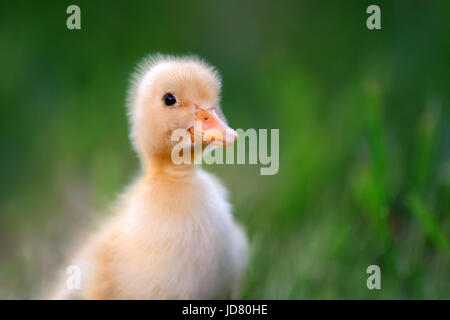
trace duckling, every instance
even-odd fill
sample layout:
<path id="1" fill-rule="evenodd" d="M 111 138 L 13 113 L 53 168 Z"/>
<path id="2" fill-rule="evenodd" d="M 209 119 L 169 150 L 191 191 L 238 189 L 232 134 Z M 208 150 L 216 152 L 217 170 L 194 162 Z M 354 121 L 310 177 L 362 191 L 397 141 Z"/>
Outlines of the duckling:
<path id="1" fill-rule="evenodd" d="M 147 57 L 139 65 L 132 79 L 128 100 L 128 112 L 131 129 L 130 136 L 141 163 L 141 173 L 122 195 L 112 215 L 86 242 L 76 254 L 71 263 L 80 268 L 81 276 L 80 289 L 68 289 L 66 276 L 62 279 L 52 295 L 54 299 L 224 299 L 236 297 L 248 259 L 248 242 L 244 231 L 234 220 L 225 187 L 215 176 L 190 163 L 174 164 L 171 158 L 171 152 L 176 142 L 170 137 L 175 129 L 184 129 L 192 138 L 190 148 L 194 149 L 198 135 L 203 136 L 202 142 L 208 145 L 213 141 L 219 145 L 232 145 L 237 137 L 228 126 L 219 106 L 221 83 L 217 70 L 197 57 L 178 57 L 157 55 Z M 195 120 L 203 121 L 206 128 L 212 128 L 224 134 L 220 137 L 209 139 L 207 129 L 193 135 Z"/>

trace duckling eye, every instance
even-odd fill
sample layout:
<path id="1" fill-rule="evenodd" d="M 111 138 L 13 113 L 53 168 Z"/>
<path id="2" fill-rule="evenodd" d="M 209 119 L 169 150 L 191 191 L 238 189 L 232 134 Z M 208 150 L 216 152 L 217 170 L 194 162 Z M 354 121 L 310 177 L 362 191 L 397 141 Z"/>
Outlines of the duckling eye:
<path id="1" fill-rule="evenodd" d="M 168 94 L 165 94 L 163 98 L 165 103 L 167 106 L 171 106 L 175 104 L 176 102 L 176 98 L 170 93 L 166 93 Z"/>

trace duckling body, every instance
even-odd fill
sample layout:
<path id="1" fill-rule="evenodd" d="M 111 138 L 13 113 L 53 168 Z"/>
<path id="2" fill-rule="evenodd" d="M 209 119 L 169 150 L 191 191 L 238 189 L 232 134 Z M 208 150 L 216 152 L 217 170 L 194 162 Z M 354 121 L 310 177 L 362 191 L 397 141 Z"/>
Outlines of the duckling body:
<path id="1" fill-rule="evenodd" d="M 67 288 L 66 281 L 62 281 L 52 297 L 56 299 L 76 298 L 91 299 L 225 299 L 235 296 L 247 262 L 248 248 L 245 232 L 234 222 L 226 190 L 219 180 L 196 165 L 177 165 L 172 162 L 164 137 L 160 149 L 148 135 L 148 130 L 135 130 L 145 123 L 136 121 L 133 125 L 135 145 L 143 164 L 142 174 L 123 194 L 111 217 L 83 246 L 71 263 L 80 267 L 81 275 L 81 286 L 79 290 Z M 199 69 L 200 79 L 206 67 L 196 60 L 175 60 L 175 64 L 180 63 Z M 150 64 L 141 76 L 141 80 L 154 70 L 154 64 Z M 184 110 L 190 122 L 195 115 L 189 110 Z M 161 140 L 164 129 L 152 134 Z M 172 89 L 177 85 L 169 84 L 169 88 L 163 88 L 161 93 Z M 135 101 L 147 101 L 145 93 Z M 176 125 L 188 128 L 191 124 L 187 122 Z M 161 63 L 174 63 L 164 58 Z M 143 115 L 136 105 L 134 111 Z M 162 109 L 162 113 L 175 111 Z M 179 80 L 190 80 L 188 72 L 187 78 Z M 150 82 L 151 87 L 157 82 Z M 187 99 L 182 103 L 187 106 Z"/>

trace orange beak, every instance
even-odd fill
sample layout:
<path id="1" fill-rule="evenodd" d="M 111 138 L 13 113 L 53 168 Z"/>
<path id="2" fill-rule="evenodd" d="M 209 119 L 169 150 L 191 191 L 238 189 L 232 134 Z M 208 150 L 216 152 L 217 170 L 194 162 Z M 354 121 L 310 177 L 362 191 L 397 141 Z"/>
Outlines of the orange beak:
<path id="1" fill-rule="evenodd" d="M 195 122 L 194 126 L 189 129 L 191 136 L 192 142 L 206 144 L 210 144 L 224 147 L 233 145 L 236 140 L 238 136 L 235 130 L 226 125 L 218 116 L 214 110 L 207 110 L 196 107 L 196 113 Z"/>

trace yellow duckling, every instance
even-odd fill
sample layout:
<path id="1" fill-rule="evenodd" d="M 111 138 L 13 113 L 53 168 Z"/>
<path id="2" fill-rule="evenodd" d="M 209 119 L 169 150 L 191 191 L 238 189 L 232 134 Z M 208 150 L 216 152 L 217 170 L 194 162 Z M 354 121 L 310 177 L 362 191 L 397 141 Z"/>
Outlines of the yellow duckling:
<path id="1" fill-rule="evenodd" d="M 225 188 L 215 177 L 193 164 L 174 164 L 171 157 L 172 150 L 177 142 L 171 138 L 173 131 L 182 128 L 192 137 L 192 150 L 199 137 L 208 143 L 227 145 L 233 144 L 236 138 L 233 130 L 227 126 L 219 107 L 220 79 L 215 69 L 196 57 L 173 57 L 157 55 L 144 59 L 134 76 L 130 90 L 128 108 L 131 127 L 131 138 L 142 163 L 142 173 L 122 196 L 113 216 L 84 244 L 71 263 L 79 268 L 81 276 L 80 289 L 68 287 L 65 274 L 51 298 L 58 299 L 221 299 L 235 297 L 248 257 L 248 246 L 245 234 L 233 219 Z M 194 132 L 194 120 L 200 121 L 204 130 Z M 206 129 L 214 129 L 224 135 L 211 136 Z"/>

